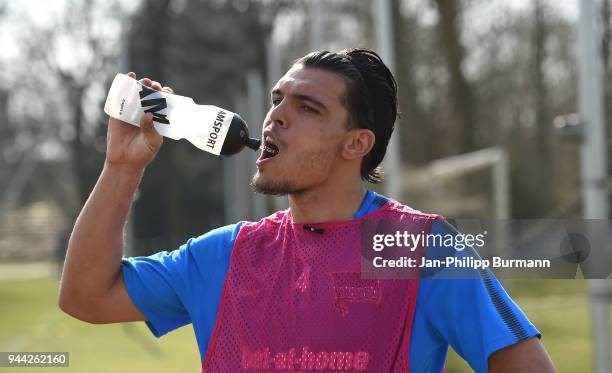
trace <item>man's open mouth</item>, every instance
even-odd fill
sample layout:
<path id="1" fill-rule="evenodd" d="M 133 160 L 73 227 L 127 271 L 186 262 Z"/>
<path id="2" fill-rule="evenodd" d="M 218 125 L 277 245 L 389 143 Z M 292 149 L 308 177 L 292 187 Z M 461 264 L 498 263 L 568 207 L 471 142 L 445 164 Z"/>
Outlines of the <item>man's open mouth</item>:
<path id="1" fill-rule="evenodd" d="M 271 158 L 275 156 L 279 153 L 279 150 L 277 146 L 273 143 L 267 139 L 264 141 L 261 159 L 266 159 Z"/>

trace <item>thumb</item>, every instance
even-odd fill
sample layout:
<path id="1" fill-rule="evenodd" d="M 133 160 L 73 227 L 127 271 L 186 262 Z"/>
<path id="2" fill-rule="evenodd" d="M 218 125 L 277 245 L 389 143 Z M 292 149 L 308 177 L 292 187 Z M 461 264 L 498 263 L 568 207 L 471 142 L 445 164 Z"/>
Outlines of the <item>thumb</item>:
<path id="1" fill-rule="evenodd" d="M 141 117 L 140 127 L 145 143 L 150 150 L 155 154 L 159 149 L 163 141 L 163 137 L 159 134 L 153 125 L 153 115 L 150 113 L 146 113 Z"/>

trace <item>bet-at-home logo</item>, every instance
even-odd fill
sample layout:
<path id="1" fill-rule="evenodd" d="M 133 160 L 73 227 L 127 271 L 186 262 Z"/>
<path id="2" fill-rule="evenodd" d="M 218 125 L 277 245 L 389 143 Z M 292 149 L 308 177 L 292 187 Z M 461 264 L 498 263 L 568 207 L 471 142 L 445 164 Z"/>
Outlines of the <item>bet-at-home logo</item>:
<path id="1" fill-rule="evenodd" d="M 165 98 L 157 91 L 153 89 L 143 85 L 139 94 L 140 96 L 140 102 L 142 108 L 147 108 L 144 112 L 146 113 L 151 112 L 153 115 L 153 121 L 160 123 L 166 124 L 170 124 L 168 119 L 165 117 L 168 115 L 159 112 L 167 108 L 167 103 Z M 152 94 L 151 98 L 144 99 Z"/>

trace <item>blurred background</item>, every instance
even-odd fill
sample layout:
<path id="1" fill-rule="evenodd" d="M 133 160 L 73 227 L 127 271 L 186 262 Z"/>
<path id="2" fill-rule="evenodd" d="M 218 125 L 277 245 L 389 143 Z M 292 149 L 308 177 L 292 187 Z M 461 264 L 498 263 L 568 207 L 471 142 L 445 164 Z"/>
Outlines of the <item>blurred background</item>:
<path id="1" fill-rule="evenodd" d="M 199 103 L 220 106 L 241 114 L 257 137 L 269 103 L 269 90 L 295 59 L 315 49 L 335 50 L 362 45 L 376 50 L 394 71 L 398 82 L 400 111 L 394 143 L 385 160 L 386 182 L 374 188 L 418 209 L 458 218 L 608 218 L 608 150 L 612 119 L 608 104 L 612 87 L 612 0 L 281 0 L 53 0 L 0 1 L 0 316 L 0 351 L 70 351 L 70 371 L 198 371 L 201 365 L 191 327 L 185 327 L 157 341 L 142 323 L 94 326 L 71 319 L 57 309 L 58 278 L 70 230 L 101 170 L 104 159 L 107 118 L 102 109 L 109 85 L 116 73 L 131 71 L 157 80 Z M 287 205 L 285 199 L 252 195 L 248 186 L 256 155 L 248 150 L 232 158 L 219 158 L 198 150 L 186 141 L 166 141 L 157 159 L 149 166 L 136 197 L 126 232 L 126 255 L 145 255 L 162 250 L 173 250 L 190 238 L 227 223 L 257 219 Z M 543 334 L 543 341 L 560 372 L 612 372 L 609 360 L 610 317 L 608 280 L 505 280 L 507 290 Z M 447 368 L 448 373 L 472 371 L 450 350 Z"/>

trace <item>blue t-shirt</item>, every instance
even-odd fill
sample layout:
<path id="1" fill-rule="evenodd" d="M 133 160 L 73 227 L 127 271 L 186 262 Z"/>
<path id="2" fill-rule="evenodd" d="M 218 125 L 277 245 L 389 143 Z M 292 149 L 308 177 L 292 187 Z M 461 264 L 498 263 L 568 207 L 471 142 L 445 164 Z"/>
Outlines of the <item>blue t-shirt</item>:
<path id="1" fill-rule="evenodd" d="M 498 350 L 540 334 L 520 309 L 511 299 L 494 276 L 488 270 L 479 272 L 473 279 L 436 279 L 430 274 L 420 281 L 417 303 L 412 326 L 410 350 L 410 372 L 415 373 L 442 373 L 449 344 L 477 372 L 487 372 L 489 355 Z M 231 252 L 240 227 L 239 223 L 213 230 L 197 238 L 190 239 L 176 251 L 162 252 L 146 257 L 124 258 L 122 268 L 123 275 L 127 290 L 136 307 L 147 317 L 147 324 L 154 335 L 158 337 L 192 322 L 202 361 L 213 331 L 224 283 L 229 267 Z M 388 201 L 384 196 L 368 191 L 354 219 L 375 211 Z M 478 255 L 470 250 L 457 251 L 442 247 L 428 246 L 425 252 L 426 258 L 438 258 L 442 255 Z M 442 220 L 435 220 L 431 230 L 432 234 L 458 234 L 451 225 Z"/>

